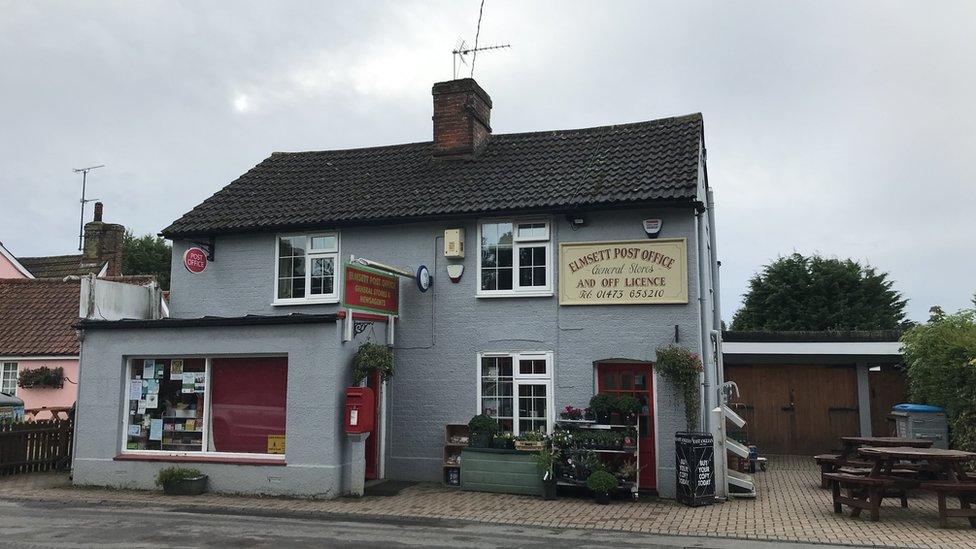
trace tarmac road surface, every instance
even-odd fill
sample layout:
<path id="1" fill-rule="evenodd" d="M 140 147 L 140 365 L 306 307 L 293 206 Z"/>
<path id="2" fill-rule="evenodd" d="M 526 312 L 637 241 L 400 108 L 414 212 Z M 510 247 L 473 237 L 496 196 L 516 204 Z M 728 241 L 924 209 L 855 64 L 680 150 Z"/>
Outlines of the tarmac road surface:
<path id="1" fill-rule="evenodd" d="M 244 515 L 221 509 L 191 512 L 174 507 L 122 505 L 101 503 L 70 503 L 0 500 L 0 547 L 25 548 L 151 548 L 162 547 L 261 548 L 324 547 L 347 548 L 374 547 L 449 547 L 482 548 L 505 547 L 557 547 L 561 549 L 617 547 L 746 549 L 752 548 L 827 549 L 827 545 L 793 544 L 697 537 L 668 536 L 592 530 L 560 529 L 427 519 L 405 519 L 343 515 L 265 513 Z"/>

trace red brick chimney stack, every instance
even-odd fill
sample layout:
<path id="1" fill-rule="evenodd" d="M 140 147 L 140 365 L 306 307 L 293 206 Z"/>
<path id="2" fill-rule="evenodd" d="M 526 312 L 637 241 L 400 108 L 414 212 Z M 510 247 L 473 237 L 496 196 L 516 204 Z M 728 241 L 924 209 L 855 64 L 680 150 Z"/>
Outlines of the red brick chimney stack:
<path id="1" fill-rule="evenodd" d="M 125 229 L 122 225 L 103 222 L 103 206 L 101 202 L 96 202 L 93 221 L 88 223 L 84 227 L 83 263 L 102 264 L 107 262 L 106 276 L 121 276 L 122 270 L 123 240 Z"/>
<path id="2" fill-rule="evenodd" d="M 433 136 L 434 146 L 433 155 L 438 158 L 469 158 L 477 155 L 487 147 L 491 132 L 490 124 L 491 98 L 473 79 L 467 78 L 437 83 L 433 87 Z"/>

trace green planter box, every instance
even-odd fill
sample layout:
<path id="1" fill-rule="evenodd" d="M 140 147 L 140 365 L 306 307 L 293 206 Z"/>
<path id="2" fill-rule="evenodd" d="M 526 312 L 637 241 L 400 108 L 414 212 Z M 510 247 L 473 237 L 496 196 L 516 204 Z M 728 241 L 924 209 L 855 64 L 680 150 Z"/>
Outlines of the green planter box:
<path id="1" fill-rule="evenodd" d="M 465 448 L 461 455 L 461 490 L 530 495 L 541 495 L 543 488 L 541 477 L 537 468 L 535 454 L 514 450 L 482 448 L 475 449 Z"/>

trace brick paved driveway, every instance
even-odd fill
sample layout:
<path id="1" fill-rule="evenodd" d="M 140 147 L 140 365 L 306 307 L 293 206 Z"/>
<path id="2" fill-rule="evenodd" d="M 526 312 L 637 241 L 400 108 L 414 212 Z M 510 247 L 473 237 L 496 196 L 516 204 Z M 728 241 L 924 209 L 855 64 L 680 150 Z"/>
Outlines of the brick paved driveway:
<path id="1" fill-rule="evenodd" d="M 324 501 L 280 498 L 243 497 L 211 494 L 194 498 L 164 496 L 158 492 L 80 488 L 69 486 L 66 477 L 47 473 L 0 478 L 0 497 L 120 503 L 134 502 L 187 507 L 210 507 L 247 512 L 330 513 L 438 518 L 541 526 L 604 529 L 670 534 L 899 547 L 976 548 L 976 532 L 963 519 L 954 519 L 948 529 L 938 529 L 935 497 L 920 494 L 910 499 L 910 509 L 901 509 L 897 501 L 885 502 L 880 523 L 833 514 L 828 491 L 819 489 L 818 474 L 811 458 L 771 457 L 769 471 L 757 475 L 760 497 L 755 500 L 741 500 L 700 508 L 687 508 L 668 500 L 616 501 L 609 507 L 597 505 L 586 499 L 563 497 L 551 503 L 534 497 L 465 492 L 426 483 L 405 488 L 398 496 Z"/>

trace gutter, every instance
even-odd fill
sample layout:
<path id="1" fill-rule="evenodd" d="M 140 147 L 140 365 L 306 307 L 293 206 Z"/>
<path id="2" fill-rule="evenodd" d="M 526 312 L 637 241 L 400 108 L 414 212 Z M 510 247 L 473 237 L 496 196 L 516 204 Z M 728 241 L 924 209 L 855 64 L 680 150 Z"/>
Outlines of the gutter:
<path id="1" fill-rule="evenodd" d="M 81 320 L 75 326 L 78 330 L 114 330 L 137 329 L 212 327 L 252 326 L 327 323 L 335 323 L 339 317 L 335 314 L 303 314 L 297 313 L 289 315 L 249 315 L 241 317 L 215 317 L 211 316 L 198 318 L 127 319 L 114 321 Z"/>

